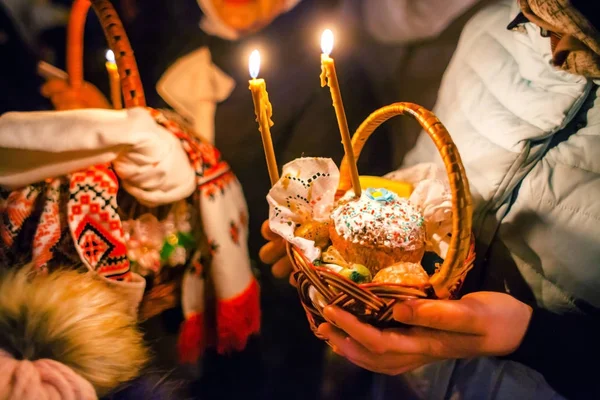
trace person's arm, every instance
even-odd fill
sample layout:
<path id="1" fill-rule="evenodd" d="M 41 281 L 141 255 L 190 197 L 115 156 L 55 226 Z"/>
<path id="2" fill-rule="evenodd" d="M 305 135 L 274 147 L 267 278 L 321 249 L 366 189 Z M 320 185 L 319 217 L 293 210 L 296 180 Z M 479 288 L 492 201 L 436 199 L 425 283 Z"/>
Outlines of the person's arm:
<path id="1" fill-rule="evenodd" d="M 125 110 L 107 110 L 93 109 L 62 111 L 30 112 L 13 112 L 0 115 L 0 158 L 3 162 L 0 168 L 0 185 L 6 188 L 16 189 L 50 178 L 64 175 L 99 164 L 112 163 L 124 189 L 144 205 L 153 206 L 170 203 L 187 197 L 193 193 L 196 187 L 196 176 L 179 139 L 170 132 L 157 124 L 151 114 L 145 109 L 139 107 Z"/>
<path id="2" fill-rule="evenodd" d="M 362 8 L 367 31 L 377 40 L 387 43 L 404 44 L 436 37 L 458 17 L 481 0 L 447 0 L 443 1 L 433 0 L 380 0 L 378 1 L 363 1 Z"/>
<path id="3" fill-rule="evenodd" d="M 542 308 L 534 308 L 528 329 L 520 345 L 516 351 L 506 356 L 505 358 L 525 364 L 542 373 L 551 385 L 561 392 L 563 384 L 573 387 L 581 387 L 582 393 L 592 387 L 590 383 L 597 379 L 596 361 L 600 356 L 600 312 L 590 306 L 589 312 L 557 314 Z M 555 367 L 562 364 L 562 368 Z M 597 386 L 600 393 L 600 385 Z"/>

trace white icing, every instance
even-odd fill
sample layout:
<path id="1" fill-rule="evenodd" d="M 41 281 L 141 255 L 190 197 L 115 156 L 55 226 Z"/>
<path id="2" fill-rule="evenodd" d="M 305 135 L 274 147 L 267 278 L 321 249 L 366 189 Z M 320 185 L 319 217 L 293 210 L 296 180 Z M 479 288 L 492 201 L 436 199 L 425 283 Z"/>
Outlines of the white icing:
<path id="1" fill-rule="evenodd" d="M 423 246 L 425 239 L 424 219 L 422 214 L 410 201 L 384 189 L 369 189 L 362 191 L 360 199 L 352 199 L 353 191 L 346 194 L 340 201 L 340 205 L 334 209 L 331 215 L 337 233 L 344 239 L 356 244 L 393 248 L 400 248 L 407 251 L 413 251 Z"/>

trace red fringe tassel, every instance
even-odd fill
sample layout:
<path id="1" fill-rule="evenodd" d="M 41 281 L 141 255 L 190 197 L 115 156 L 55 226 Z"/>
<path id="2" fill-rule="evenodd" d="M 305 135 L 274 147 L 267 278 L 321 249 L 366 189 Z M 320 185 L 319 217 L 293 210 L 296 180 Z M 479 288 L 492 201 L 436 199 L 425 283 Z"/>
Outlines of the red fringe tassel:
<path id="1" fill-rule="evenodd" d="M 182 324 L 178 341 L 178 351 L 180 362 L 184 364 L 188 363 L 193 364 L 197 363 L 206 346 L 206 338 L 203 313 L 199 313 L 193 315 L 184 321 Z"/>
<path id="2" fill-rule="evenodd" d="M 259 286 L 256 280 L 252 279 L 250 286 L 242 293 L 238 296 L 234 298 L 226 300 L 218 300 L 217 305 L 217 313 L 216 317 L 217 323 L 217 353 L 222 354 L 243 350 L 246 346 L 249 336 L 260 332 L 260 321 L 261 317 L 260 304 L 260 293 Z"/>

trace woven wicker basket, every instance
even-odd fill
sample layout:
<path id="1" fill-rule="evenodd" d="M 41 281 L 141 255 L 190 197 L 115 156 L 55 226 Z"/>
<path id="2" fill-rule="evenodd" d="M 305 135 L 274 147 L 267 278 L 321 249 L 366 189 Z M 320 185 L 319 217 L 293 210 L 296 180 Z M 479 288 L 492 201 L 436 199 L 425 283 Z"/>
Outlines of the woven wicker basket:
<path id="1" fill-rule="evenodd" d="M 326 268 L 314 266 L 296 247 L 288 243 L 287 250 L 294 269 L 293 275 L 297 283 L 298 293 L 312 329 L 317 334 L 318 325 L 327 320 L 322 312 L 325 305 L 336 305 L 355 315 L 362 321 L 381 328 L 393 325 L 392 312 L 394 303 L 408 298 L 421 297 L 438 299 L 455 297 L 467 273 L 473 265 L 475 256 L 474 249 L 474 241 L 471 233 L 472 219 L 471 198 L 467 178 L 458 152 L 447 130 L 433 113 L 417 105 L 409 103 L 395 103 L 375 111 L 360 126 L 352 138 L 352 144 L 355 158 L 358 159 L 366 141 L 378 126 L 394 116 L 409 115 L 416 119 L 434 142 L 443 160 L 449 180 L 452 196 L 452 216 L 453 220 L 451 243 L 443 263 L 430 278 L 430 287 L 423 291 L 394 284 L 358 284 Z M 341 196 L 351 188 L 351 179 L 348 161 L 345 157 L 340 167 L 340 180 L 337 196 Z"/>
<path id="2" fill-rule="evenodd" d="M 83 77 L 84 29 L 90 6 L 95 12 L 102 27 L 110 49 L 114 52 L 116 64 L 118 69 L 125 108 L 144 107 L 146 103 L 142 84 L 133 51 L 121 21 L 110 1 L 106 0 L 74 0 L 71 10 L 67 33 L 67 70 L 70 86 L 76 88 L 81 86 L 84 81 Z M 140 307 L 139 315 L 142 320 L 150 318 L 166 310 L 177 307 L 180 303 L 180 291 L 181 281 L 185 267 L 162 268 L 161 273 L 155 276 L 147 282 L 147 289 Z M 123 218 L 130 219 L 149 212 L 160 218 L 168 211 L 168 206 L 162 206 L 156 209 L 149 209 L 136 202 L 134 198 L 121 189 L 118 195 L 119 212 Z"/>

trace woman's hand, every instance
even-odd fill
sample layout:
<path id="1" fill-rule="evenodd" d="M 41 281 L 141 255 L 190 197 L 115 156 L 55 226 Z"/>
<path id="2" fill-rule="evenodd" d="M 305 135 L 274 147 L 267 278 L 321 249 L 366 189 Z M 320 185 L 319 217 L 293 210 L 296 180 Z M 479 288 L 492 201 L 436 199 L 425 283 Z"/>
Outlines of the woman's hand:
<path id="1" fill-rule="evenodd" d="M 44 84 L 41 89 L 41 94 L 52 102 L 56 110 L 68 110 L 92 108 L 110 109 L 111 107 L 108 101 L 98 88 L 87 82 L 83 82 L 79 88 L 72 88 L 67 81 L 59 79 L 51 79 Z"/>
<path id="2" fill-rule="evenodd" d="M 336 307 L 326 307 L 324 311 L 326 317 L 335 324 L 338 328 L 328 323 L 321 324 L 318 329 L 319 333 L 328 339 L 335 352 L 345 357 L 357 365 L 369 370 L 390 375 L 397 375 L 440 359 L 465 358 L 479 356 L 499 356 L 512 353 L 518 348 L 527 330 L 532 312 L 532 308 L 507 294 L 491 292 L 477 292 L 465 296 L 459 300 L 428 300 L 422 299 L 408 300 L 394 306 L 393 315 L 395 320 L 408 325 L 407 327 L 379 330 L 370 325 L 359 322 L 356 317 Z"/>
<path id="3" fill-rule="evenodd" d="M 261 230 L 261 235 L 269 242 L 262 247 L 259 252 L 259 257 L 263 263 L 272 265 L 272 272 L 275 277 L 280 278 L 284 278 L 291 274 L 292 266 L 286 252 L 286 244 L 285 240 L 275 233 L 270 230 L 269 226 L 269 222 L 268 220 L 263 223 Z"/>

